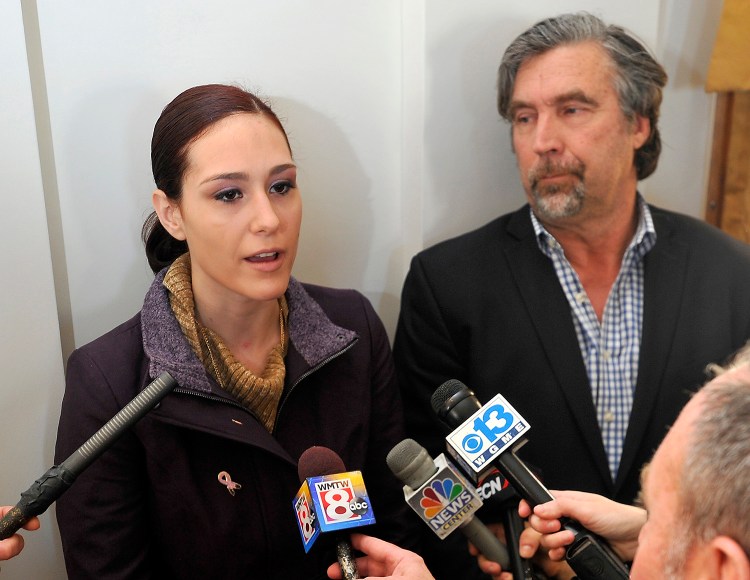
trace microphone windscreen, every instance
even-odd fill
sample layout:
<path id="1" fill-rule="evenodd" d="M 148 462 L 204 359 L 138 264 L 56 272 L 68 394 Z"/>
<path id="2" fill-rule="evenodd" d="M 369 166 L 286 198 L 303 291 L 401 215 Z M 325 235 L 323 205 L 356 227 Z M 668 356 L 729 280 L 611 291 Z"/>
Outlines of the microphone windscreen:
<path id="1" fill-rule="evenodd" d="M 413 439 L 405 439 L 392 448 L 386 457 L 386 463 L 397 478 L 413 489 L 419 489 L 437 470 L 435 463 L 424 448 Z"/>
<path id="2" fill-rule="evenodd" d="M 434 392 L 431 398 L 431 404 L 434 412 L 437 412 L 444 405 L 446 401 L 466 387 L 462 382 L 456 379 L 449 379 L 440 385 Z"/>
<path id="3" fill-rule="evenodd" d="M 326 447 L 320 446 L 313 446 L 303 452 L 298 461 L 298 475 L 301 482 L 313 477 L 347 472 L 344 463 L 340 456 L 334 451 Z"/>

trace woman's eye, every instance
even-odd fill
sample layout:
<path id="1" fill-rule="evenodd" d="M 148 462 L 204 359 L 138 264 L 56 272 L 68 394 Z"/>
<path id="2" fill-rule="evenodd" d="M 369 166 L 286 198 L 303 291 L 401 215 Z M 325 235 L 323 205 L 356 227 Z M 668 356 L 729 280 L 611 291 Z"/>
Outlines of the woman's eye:
<path id="1" fill-rule="evenodd" d="M 291 189 L 295 187 L 294 183 L 290 181 L 281 181 L 279 182 L 273 183 L 269 189 L 270 193 L 278 194 L 282 195 L 288 193 Z"/>
<path id="2" fill-rule="evenodd" d="M 215 199 L 219 201 L 226 202 L 230 202 L 240 198 L 242 195 L 241 191 L 237 189 L 227 189 L 219 192 L 215 195 Z"/>

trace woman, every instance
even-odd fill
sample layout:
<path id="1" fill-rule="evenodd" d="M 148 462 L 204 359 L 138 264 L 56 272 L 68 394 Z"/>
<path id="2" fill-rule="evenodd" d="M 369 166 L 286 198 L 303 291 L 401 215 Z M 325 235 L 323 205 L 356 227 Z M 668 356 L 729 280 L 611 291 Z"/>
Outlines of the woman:
<path id="1" fill-rule="evenodd" d="M 391 541 L 402 542 L 404 505 L 398 484 L 385 467 L 385 455 L 402 437 L 402 416 L 387 338 L 382 325 L 368 301 L 360 293 L 303 284 L 291 277 L 300 232 L 301 206 L 295 166 L 284 129 L 273 111 L 255 96 L 233 86 L 209 85 L 187 89 L 165 108 L 155 126 L 152 142 L 152 167 L 157 188 L 152 197 L 154 209 L 143 230 L 148 260 L 156 275 L 139 315 L 70 355 L 56 450 L 57 459 L 65 458 L 159 374 L 168 370 L 179 386 L 82 475 L 56 505 L 69 578 L 323 578 L 331 557 L 326 536 L 305 555 L 291 504 L 298 487 L 297 458 L 312 445 L 326 446 L 339 454 L 348 470 L 362 470 L 378 523 L 374 528 Z"/>

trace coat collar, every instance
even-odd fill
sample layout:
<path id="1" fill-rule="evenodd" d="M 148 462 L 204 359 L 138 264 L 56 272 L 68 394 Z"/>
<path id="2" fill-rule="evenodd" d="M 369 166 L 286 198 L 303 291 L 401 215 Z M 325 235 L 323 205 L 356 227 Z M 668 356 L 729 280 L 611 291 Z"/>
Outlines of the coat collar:
<path id="1" fill-rule="evenodd" d="M 141 314 L 144 353 L 149 357 L 149 375 L 154 378 L 165 371 L 169 372 L 182 388 L 207 393 L 223 395 L 191 348 L 171 310 L 167 289 L 162 285 L 166 269 L 157 274 L 146 295 Z M 334 324 L 300 282 L 291 277 L 286 293 L 289 310 L 288 320 L 290 345 L 301 357 L 293 356 L 294 362 L 302 361 L 302 369 L 294 368 L 294 375 L 300 375 L 309 368 L 314 368 L 344 349 L 358 338 L 356 332 Z"/>
<path id="2" fill-rule="evenodd" d="M 651 420 L 653 409 L 662 389 L 666 370 L 675 359 L 672 352 L 685 293 L 688 289 L 686 282 L 690 247 L 677 235 L 672 214 L 650 206 L 657 235 L 657 241 L 654 247 L 644 258 L 644 307 L 638 373 L 632 409 L 617 478 L 618 487 L 632 466 Z"/>

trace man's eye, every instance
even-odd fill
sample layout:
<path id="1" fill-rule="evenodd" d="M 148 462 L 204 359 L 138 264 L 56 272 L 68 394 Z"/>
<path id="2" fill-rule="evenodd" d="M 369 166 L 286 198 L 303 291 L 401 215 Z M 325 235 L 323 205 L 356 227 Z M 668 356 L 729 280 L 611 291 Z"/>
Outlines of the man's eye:
<path id="1" fill-rule="evenodd" d="M 215 195 L 215 199 L 219 201 L 226 202 L 230 202 L 240 198 L 242 195 L 241 191 L 237 189 L 227 189 L 219 192 Z"/>

